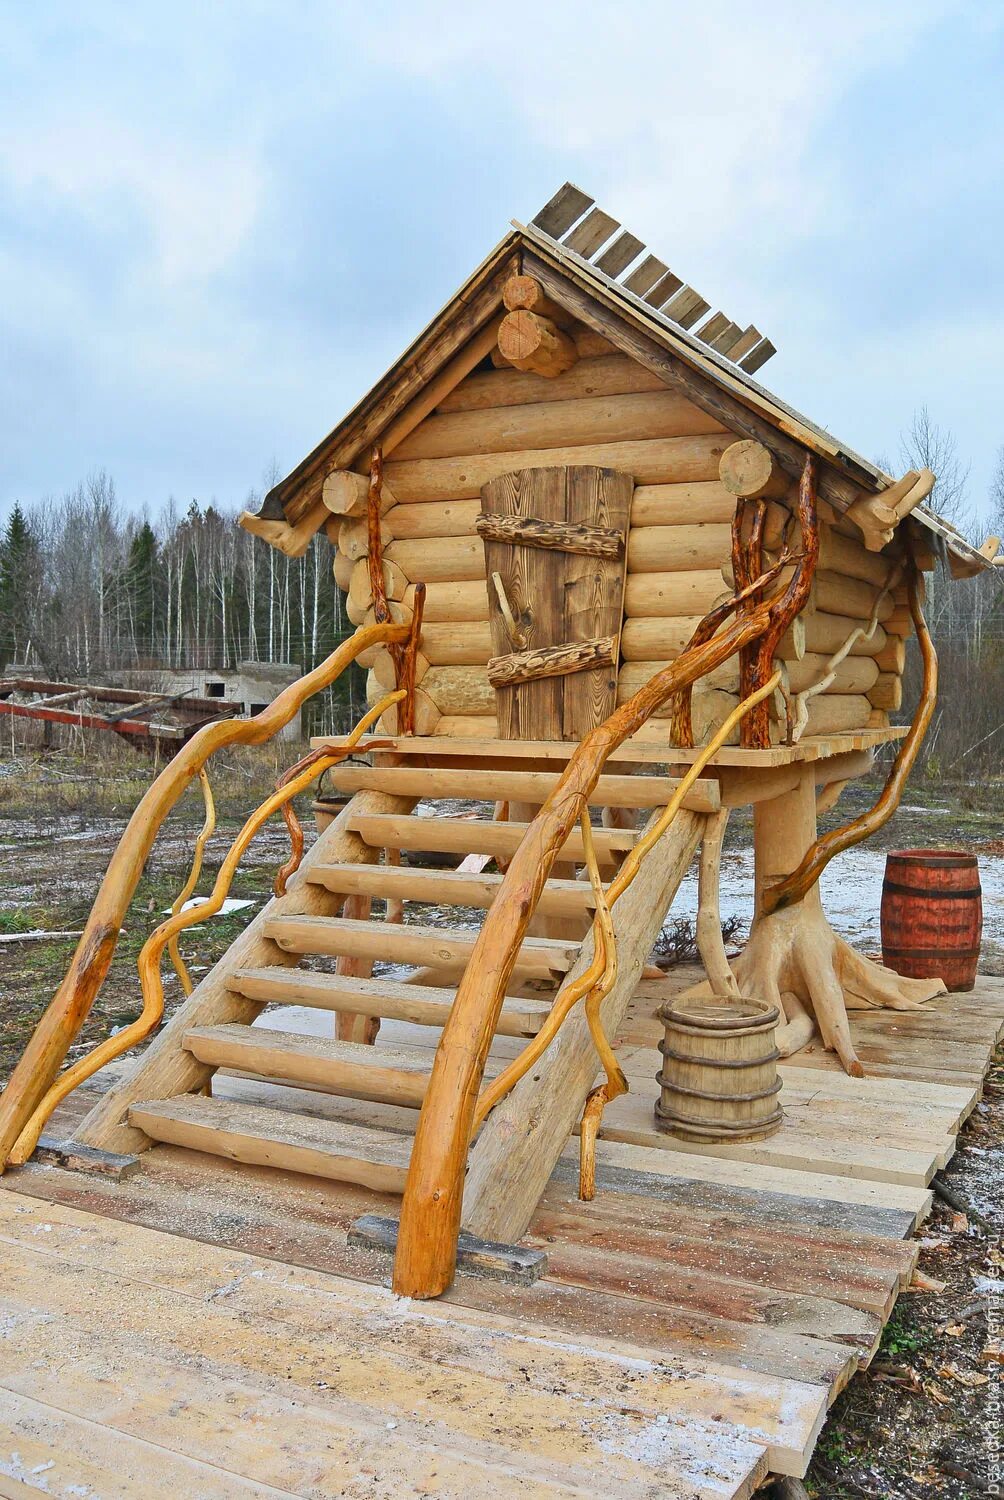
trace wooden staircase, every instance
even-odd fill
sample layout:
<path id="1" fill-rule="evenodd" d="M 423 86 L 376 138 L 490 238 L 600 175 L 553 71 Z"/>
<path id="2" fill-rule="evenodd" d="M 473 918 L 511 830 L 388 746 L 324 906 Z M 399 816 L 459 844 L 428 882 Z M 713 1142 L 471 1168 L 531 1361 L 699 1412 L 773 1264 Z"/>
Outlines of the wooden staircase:
<path id="1" fill-rule="evenodd" d="M 337 791 L 354 793 L 349 804 L 319 836 L 284 897 L 271 901 L 171 1020 L 128 1078 L 113 1087 L 78 1128 L 77 1140 L 106 1150 L 135 1151 L 154 1141 L 396 1193 L 403 1190 L 419 1108 L 424 1100 L 439 1035 L 475 946 L 480 921 L 503 882 L 501 873 L 412 865 L 408 857 L 505 859 L 519 845 L 527 824 L 492 821 L 482 803 L 490 787 L 503 788 L 515 803 L 545 796 L 558 774 L 480 764 L 476 770 L 399 765 L 347 766 L 331 777 Z M 584 960 L 582 939 L 541 934 L 523 940 L 495 1036 L 528 1039 L 539 1029 L 567 975 Z M 562 851 L 564 876 L 547 881 L 537 911 L 537 924 L 577 925 L 584 938 L 595 905 L 588 880 L 566 877 L 583 856 L 581 831 L 574 831 Z M 663 805 L 675 784 L 666 777 L 614 775 L 600 779 L 596 803 L 653 810 Z M 252 1025 L 267 1005 L 331 1012 L 331 1034 L 305 1034 L 273 1012 L 266 1025 Z M 593 837 L 608 876 L 637 839 L 633 830 L 597 828 Z M 337 1016 L 353 1021 L 385 1023 L 374 1045 L 337 1038 Z M 333 1105 L 329 1116 L 308 1100 L 302 1112 L 289 1105 L 291 1088 L 370 1104 Z M 214 1073 L 254 1082 L 253 1099 L 227 1097 L 228 1083 L 217 1083 L 214 1097 L 202 1092 Z M 639 971 L 664 907 L 646 925 L 629 959 Z M 511 1042 L 488 1060 L 486 1080 L 497 1076 L 515 1050 Z M 446 927 L 429 921 L 429 907 L 454 909 L 458 919 Z M 714 801 L 714 784 L 700 783 L 692 796 L 701 810 Z M 375 964 L 408 968 L 408 975 L 371 972 Z M 414 810 L 423 784 L 430 794 L 419 817 Z M 596 1069 L 591 1067 L 576 1108 L 580 1108 Z M 559 1153 L 569 1131 L 563 1126 L 553 1154 Z M 390 849 L 402 863 L 378 863 Z M 376 915 L 374 902 L 398 920 Z"/>

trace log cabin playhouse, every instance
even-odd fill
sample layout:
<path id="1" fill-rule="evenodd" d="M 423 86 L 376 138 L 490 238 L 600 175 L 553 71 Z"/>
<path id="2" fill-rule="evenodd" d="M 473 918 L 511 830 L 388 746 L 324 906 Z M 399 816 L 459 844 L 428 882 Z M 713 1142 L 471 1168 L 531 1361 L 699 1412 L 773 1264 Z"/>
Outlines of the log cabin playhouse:
<path id="1" fill-rule="evenodd" d="M 901 1132 L 903 1100 L 879 1098 L 858 1057 L 861 1012 L 917 1010 L 944 989 L 940 981 L 906 980 L 854 952 L 826 923 L 817 883 L 826 862 L 880 826 L 893 813 L 934 708 L 937 662 L 923 620 L 923 572 L 940 556 L 957 577 L 991 565 L 995 543 L 977 551 L 925 506 L 933 474 L 886 475 L 783 404 L 754 379 L 774 349 L 756 328 L 731 321 L 577 189 L 566 184 L 528 226 L 516 225 L 392 369 L 242 525 L 293 557 L 323 528 L 356 633 L 252 721 L 214 724 L 196 735 L 150 787 L 113 857 L 73 963 L 0 1101 L 0 1161 L 26 1163 L 55 1107 L 102 1066 L 156 1031 L 163 1015 L 162 958 L 169 951 L 190 995 L 138 1057 L 44 1156 L 110 1173 L 170 1146 L 316 1178 L 374 1198 L 357 1234 L 394 1251 L 393 1288 L 416 1299 L 448 1290 L 458 1261 L 529 1279 L 542 1253 L 518 1246 L 568 1153 L 580 1158 L 582 1197 L 593 1195 L 598 1139 L 662 1144 L 652 1132 L 652 1068 L 631 1071 L 648 956 L 683 876 L 700 850 L 699 947 L 710 991 L 773 1000 L 792 1098 L 825 1059 L 834 1109 L 886 1109 Z M 293 846 L 272 901 L 193 990 L 178 956 L 177 936 L 201 914 L 180 909 L 197 883 L 206 823 L 188 885 L 139 958 L 144 1011 L 134 1024 L 60 1071 L 108 967 L 124 914 L 161 822 L 187 785 L 203 780 L 213 749 L 266 740 L 355 659 L 367 668 L 370 711 L 351 736 L 318 742 L 248 822 L 214 882 L 209 910 L 222 903 L 243 850 L 266 818 L 284 811 Z M 720 935 L 717 874 L 728 810 L 750 805 L 754 815 L 756 912 L 746 952 L 730 965 Z M 815 819 L 890 741 L 899 753 L 873 810 L 820 839 Z M 307 854 L 291 800 L 324 772 L 347 805 L 316 804 L 321 831 Z M 894 726 L 909 634 L 919 637 L 924 690 L 908 727 Z M 833 1167 L 830 1138 L 817 1143 L 827 1194 L 864 1207 L 858 1166 Z M 330 1019 L 310 1036 L 282 1027 L 287 1005 Z M 454 928 L 423 921 L 425 903 L 466 912 Z M 770 1179 L 773 1203 L 800 1159 L 788 1150 Z M 621 1176 L 637 1192 L 662 1179 L 651 1166 Z M 874 1165 L 889 1194 L 905 1179 Z M 388 962 L 408 968 L 406 978 L 372 972 Z M 722 1170 L 735 1147 L 701 1158 Z"/>

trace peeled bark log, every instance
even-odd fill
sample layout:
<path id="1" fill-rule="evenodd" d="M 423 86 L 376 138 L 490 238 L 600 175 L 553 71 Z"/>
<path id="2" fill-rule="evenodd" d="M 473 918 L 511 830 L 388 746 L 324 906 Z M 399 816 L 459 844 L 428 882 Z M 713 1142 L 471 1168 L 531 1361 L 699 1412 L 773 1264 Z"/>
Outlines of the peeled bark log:
<path id="1" fill-rule="evenodd" d="M 871 657 L 849 655 L 834 668 L 833 682 L 824 692 L 842 694 L 869 694 L 879 679 L 879 667 Z M 801 692 L 827 675 L 827 667 L 831 656 L 809 652 L 800 660 L 788 664 L 789 685 L 792 692 Z"/>
<path id="2" fill-rule="evenodd" d="M 693 524 L 719 524 L 730 525 L 735 507 L 735 498 L 717 481 L 698 481 L 690 483 L 645 484 L 636 486 L 632 500 L 631 527 L 688 525 Z"/>
<path id="3" fill-rule="evenodd" d="M 702 616 L 719 601 L 732 593 L 724 584 L 720 571 L 709 569 L 696 571 L 664 572 L 628 575 L 625 592 L 625 614 L 629 617 Z"/>
<path id="4" fill-rule="evenodd" d="M 432 501 L 411 505 L 396 505 L 383 516 L 383 524 L 390 534 L 389 539 L 395 541 L 405 541 L 445 537 L 466 537 L 474 534 L 476 517 L 481 513 L 480 500 L 460 500 L 456 501 Z"/>
<path id="5" fill-rule="evenodd" d="M 435 623 L 423 622 L 422 641 L 422 650 L 432 666 L 485 664 L 494 652 L 490 624 L 486 620 L 481 622 Z"/>
<path id="6" fill-rule="evenodd" d="M 642 527 L 632 526 L 628 543 L 628 568 L 630 573 L 678 571 L 713 570 L 729 552 L 730 526 L 721 524 L 692 524 Z"/>
<path id="7" fill-rule="evenodd" d="M 486 668 L 478 666 L 431 666 L 423 678 L 422 689 L 441 714 L 452 716 L 469 715 L 489 715 L 494 711 L 495 703 L 494 691 L 488 681 Z"/>
<path id="8" fill-rule="evenodd" d="M 902 708 L 903 694 L 903 681 L 899 673 L 887 672 L 879 675 L 875 683 L 866 693 L 872 707 L 888 712 L 897 712 Z"/>
<path id="9" fill-rule="evenodd" d="M 575 342 L 551 321 L 532 312 L 521 310 L 508 313 L 500 325 L 498 335 L 498 348 L 503 357 L 515 368 L 550 378 L 561 374 L 572 366 L 579 357 Z"/>
<path id="10" fill-rule="evenodd" d="M 484 581 L 430 583 L 427 589 L 424 620 L 428 623 L 472 621 L 485 622 L 489 617 L 487 587 Z M 407 609 L 413 608 L 414 584 L 405 589 L 402 603 Z"/>
<path id="11" fill-rule="evenodd" d="M 485 578 L 485 558 L 483 545 L 478 535 L 395 541 L 386 549 L 385 557 L 387 561 L 398 566 L 405 577 L 414 582 L 441 583 L 472 581 Z"/>
<path id="12" fill-rule="evenodd" d="M 732 444 L 722 456 L 719 471 L 722 484 L 736 497 L 751 499 L 783 499 L 791 493 L 792 480 L 779 466 L 770 452 L 764 445 L 753 440 L 741 440 Z"/>

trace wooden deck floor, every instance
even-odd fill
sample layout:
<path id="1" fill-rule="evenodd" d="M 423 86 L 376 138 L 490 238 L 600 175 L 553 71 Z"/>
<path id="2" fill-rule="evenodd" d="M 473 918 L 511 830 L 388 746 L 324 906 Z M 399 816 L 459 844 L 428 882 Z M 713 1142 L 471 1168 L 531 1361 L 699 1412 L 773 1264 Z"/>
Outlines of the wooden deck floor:
<path id="1" fill-rule="evenodd" d="M 993 1045 L 1004 1029 L 1004 982 L 983 979 L 974 995 L 945 997 L 925 1013 L 872 1012 L 851 1016 L 856 1043 L 870 1077 L 848 1081 L 829 1055 L 812 1050 L 784 1068 L 785 1125 L 770 1141 L 707 1151 L 653 1130 L 658 1003 L 692 977 L 678 970 L 670 980 L 642 985 L 622 1031 L 621 1054 L 632 1092 L 609 1108 L 600 1145 L 597 1201 L 578 1204 L 574 1142 L 553 1177 L 527 1238 L 548 1251 L 548 1275 L 528 1289 L 462 1277 L 438 1304 L 406 1304 L 386 1290 L 387 1261 L 347 1245 L 347 1226 L 362 1212 L 395 1213 L 397 1202 L 359 1189 L 234 1165 L 161 1146 L 145 1156 L 143 1170 L 121 1183 L 36 1164 L 0 1179 L 0 1495 L 115 1497 L 567 1495 L 744 1497 L 770 1472 L 803 1473 L 834 1397 L 870 1357 L 917 1254 L 908 1236 L 930 1209 L 930 1177 L 951 1156 L 958 1127 L 976 1102 Z M 297 1105 L 331 1113 L 364 1107 L 301 1093 Z"/>

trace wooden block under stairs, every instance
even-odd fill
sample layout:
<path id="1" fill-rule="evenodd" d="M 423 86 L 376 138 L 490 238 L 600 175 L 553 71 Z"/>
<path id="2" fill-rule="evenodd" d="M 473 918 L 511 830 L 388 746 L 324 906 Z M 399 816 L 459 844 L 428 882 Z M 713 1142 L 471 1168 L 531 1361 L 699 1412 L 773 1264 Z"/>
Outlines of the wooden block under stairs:
<path id="1" fill-rule="evenodd" d="M 478 770 L 402 766 L 397 767 L 342 765 L 328 773 L 332 789 L 344 795 L 373 790 L 396 795 L 464 800 L 493 801 L 500 799 L 520 803 L 542 803 L 558 783 L 561 773 L 544 771 Z M 592 805 L 632 808 L 663 807 L 679 786 L 678 779 L 662 776 L 602 774 L 589 800 Z M 714 779 L 697 779 L 682 803 L 687 810 L 707 814 L 720 808 L 719 785 Z"/>
<path id="2" fill-rule="evenodd" d="M 402 1106 L 419 1108 L 424 1098 L 435 1053 L 433 1048 L 384 1044 L 368 1045 L 239 1024 L 189 1028 L 184 1035 L 184 1047 L 200 1060 L 215 1067 L 349 1097 Z M 485 1076 L 494 1077 L 505 1063 L 491 1059 Z"/>
<path id="3" fill-rule="evenodd" d="M 318 865 L 311 869 L 307 878 L 337 894 L 362 894 L 381 899 L 399 899 L 414 902 L 488 909 L 493 902 L 504 877 L 499 874 L 474 874 L 355 863 Z M 592 889 L 588 882 L 563 879 L 548 880 L 536 908 L 541 915 L 586 916 L 595 909 Z"/>
<path id="4" fill-rule="evenodd" d="M 382 978 L 371 979 L 340 976 L 306 970 L 266 967 L 239 969 L 227 978 L 228 988 L 249 999 L 265 1003 L 296 1005 L 438 1027 L 444 1026 L 456 996 L 454 989 L 416 985 Z M 527 1037 L 534 1036 L 551 1008 L 550 1001 L 508 997 L 502 1009 L 496 1031 L 502 1035 Z"/>
<path id="5" fill-rule="evenodd" d="M 426 817 L 408 815 L 355 813 L 349 812 L 348 827 L 372 847 L 465 855 L 473 853 L 505 858 L 514 855 L 527 830 L 528 824 L 477 819 Z M 596 828 L 593 833 L 596 850 L 600 860 L 610 861 L 633 849 L 638 837 L 632 831 Z M 583 862 L 584 856 L 581 829 L 575 828 L 561 848 L 565 859 Z"/>
<path id="6" fill-rule="evenodd" d="M 310 916 L 275 916 L 266 919 L 261 930 L 284 951 L 301 954 L 356 957 L 380 961 L 438 967 L 467 964 L 477 940 L 478 932 L 453 930 L 421 925 Z M 528 977 L 546 977 L 567 972 L 578 956 L 578 943 L 533 937 L 525 939 L 516 961 L 514 973 Z"/>
<path id="7" fill-rule="evenodd" d="M 187 1094 L 163 1100 L 143 1101 L 130 1106 L 129 1121 L 153 1140 L 198 1150 L 236 1161 L 272 1167 L 355 1184 L 383 1192 L 403 1193 L 413 1138 L 369 1127 L 324 1120 L 224 1099 Z"/>

